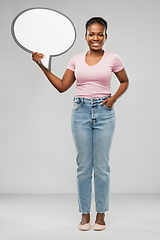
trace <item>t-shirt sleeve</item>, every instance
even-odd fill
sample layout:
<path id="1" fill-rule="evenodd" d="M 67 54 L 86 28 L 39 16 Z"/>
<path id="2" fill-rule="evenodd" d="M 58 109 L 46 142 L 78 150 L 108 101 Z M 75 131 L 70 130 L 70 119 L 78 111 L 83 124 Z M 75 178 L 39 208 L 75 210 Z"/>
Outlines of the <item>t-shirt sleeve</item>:
<path id="1" fill-rule="evenodd" d="M 124 65 L 120 57 L 116 54 L 114 55 L 113 64 L 112 71 L 114 72 L 118 72 L 122 70 L 124 67 Z"/>
<path id="2" fill-rule="evenodd" d="M 75 71 L 75 57 L 73 57 L 70 61 L 67 67 L 69 69 L 72 71 Z"/>

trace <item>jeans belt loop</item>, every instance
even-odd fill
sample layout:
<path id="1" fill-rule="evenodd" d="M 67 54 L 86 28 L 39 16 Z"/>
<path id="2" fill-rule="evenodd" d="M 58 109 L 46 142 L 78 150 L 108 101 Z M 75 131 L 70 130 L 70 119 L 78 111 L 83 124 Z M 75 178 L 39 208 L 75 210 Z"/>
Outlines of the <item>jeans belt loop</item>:
<path id="1" fill-rule="evenodd" d="M 81 107 L 83 104 L 83 97 L 81 101 Z"/>

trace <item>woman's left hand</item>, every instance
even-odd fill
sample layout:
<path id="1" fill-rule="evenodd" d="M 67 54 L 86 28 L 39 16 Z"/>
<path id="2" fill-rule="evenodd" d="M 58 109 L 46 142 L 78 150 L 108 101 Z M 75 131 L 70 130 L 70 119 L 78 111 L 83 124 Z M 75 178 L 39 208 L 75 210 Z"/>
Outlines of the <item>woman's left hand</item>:
<path id="1" fill-rule="evenodd" d="M 116 101 L 112 95 L 111 97 L 109 97 L 100 104 L 103 105 L 105 104 L 107 108 L 112 108 L 114 104 Z"/>

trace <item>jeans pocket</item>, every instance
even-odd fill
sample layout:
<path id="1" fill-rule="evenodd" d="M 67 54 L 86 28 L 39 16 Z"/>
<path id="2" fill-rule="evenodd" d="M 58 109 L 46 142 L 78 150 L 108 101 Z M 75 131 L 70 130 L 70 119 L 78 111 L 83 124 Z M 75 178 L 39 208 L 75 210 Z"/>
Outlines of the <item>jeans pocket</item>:
<path id="1" fill-rule="evenodd" d="M 72 111 L 78 110 L 81 104 L 79 103 L 81 102 L 74 101 L 73 104 Z"/>
<path id="2" fill-rule="evenodd" d="M 109 108 L 105 105 L 107 104 L 104 104 L 104 107 L 108 110 L 113 110 L 113 107 Z"/>

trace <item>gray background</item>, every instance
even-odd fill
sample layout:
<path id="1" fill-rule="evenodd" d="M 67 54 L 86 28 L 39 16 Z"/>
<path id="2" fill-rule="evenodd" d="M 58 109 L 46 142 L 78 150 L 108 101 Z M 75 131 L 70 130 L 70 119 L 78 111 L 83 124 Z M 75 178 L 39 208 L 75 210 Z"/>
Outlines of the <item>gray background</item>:
<path id="1" fill-rule="evenodd" d="M 159 12 L 160 2 L 156 0 L 136 0 L 132 1 L 122 0 L 101 0 L 97 1 L 89 0 L 70 0 L 66 1 L 58 0 L 29 0 L 25 1 L 15 0 L 1 0 L 0 5 L 1 52 L 0 91 L 0 110 L 1 114 L 0 121 L 0 193 L 10 192 L 17 193 L 73 193 L 77 192 L 76 183 L 76 154 L 70 128 L 70 118 L 72 102 L 75 92 L 75 83 L 66 93 L 60 94 L 55 90 L 39 68 L 31 59 L 31 55 L 20 48 L 16 45 L 11 35 L 11 22 L 18 13 L 30 7 L 48 7 L 64 13 L 73 21 L 77 30 L 77 41 L 70 51 L 61 56 L 52 59 L 52 72 L 61 78 L 69 61 L 74 55 L 88 50 L 84 37 L 84 25 L 89 18 L 95 16 L 101 16 L 109 22 L 108 39 L 105 45 L 105 50 L 117 53 L 123 61 L 130 80 L 130 85 L 128 90 L 115 104 L 117 123 L 110 156 L 111 176 L 111 193 L 128 192 L 160 192 L 160 168 L 159 145 L 160 140 L 159 127 L 159 91 L 160 83 L 159 62 L 159 46 L 160 38 L 159 27 L 160 17 Z M 113 75 L 112 82 L 112 94 L 116 91 L 119 85 L 117 80 Z"/>

